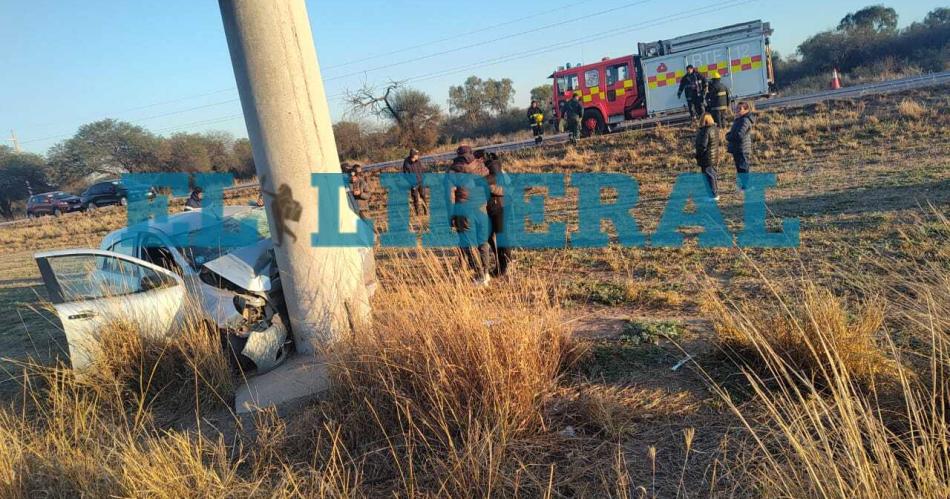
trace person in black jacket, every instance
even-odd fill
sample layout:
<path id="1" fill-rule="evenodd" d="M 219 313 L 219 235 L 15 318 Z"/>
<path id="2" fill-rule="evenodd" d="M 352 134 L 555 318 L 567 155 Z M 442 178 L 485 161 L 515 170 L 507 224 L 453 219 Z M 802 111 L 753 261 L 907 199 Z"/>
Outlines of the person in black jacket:
<path id="1" fill-rule="evenodd" d="M 730 101 L 729 89 L 722 83 L 720 74 L 714 70 L 711 76 L 707 91 L 707 109 L 721 129 L 725 127 L 726 113 L 729 107 Z"/>
<path id="2" fill-rule="evenodd" d="M 535 139 L 535 143 L 540 145 L 543 141 L 544 121 L 544 113 L 540 106 L 538 101 L 533 100 L 530 107 L 527 112 L 527 116 Z"/>
<path id="3" fill-rule="evenodd" d="M 720 132 L 713 118 L 710 114 L 706 113 L 702 117 L 699 129 L 695 139 L 695 155 L 698 165 L 705 176 L 712 198 L 717 201 L 719 200 L 717 183 L 718 179 L 717 169 L 719 162 L 719 151 L 720 143 L 719 136 Z"/>
<path id="4" fill-rule="evenodd" d="M 728 147 L 728 152 L 732 154 L 735 162 L 736 170 L 740 180 L 740 186 L 744 191 L 745 187 L 742 174 L 746 174 L 750 172 L 750 167 L 749 162 L 752 152 L 752 141 L 751 132 L 755 122 L 753 111 L 751 104 L 747 102 L 740 102 L 737 107 L 737 117 L 734 122 L 731 129 L 726 136 Z"/>
<path id="5" fill-rule="evenodd" d="M 493 272 L 495 276 L 506 276 L 512 257 L 512 251 L 508 244 L 499 241 L 499 234 L 503 233 L 504 223 L 504 188 L 501 179 L 504 174 L 501 160 L 496 153 L 488 153 L 486 165 L 490 173 L 487 178 L 490 189 L 490 196 L 487 206 L 487 210 L 491 225 L 491 235 L 489 241 L 496 260 L 496 266 Z"/>
<path id="6" fill-rule="evenodd" d="M 704 107 L 708 82 L 705 77 L 700 73 L 696 71 L 693 65 L 688 65 L 686 69 L 687 73 L 680 81 L 677 97 L 681 98 L 685 92 L 687 102 L 687 106 L 690 113 L 691 119 L 702 119 L 705 112 Z"/>
<path id="7" fill-rule="evenodd" d="M 195 187 L 192 191 L 188 199 L 185 204 L 185 210 L 188 211 L 194 210 L 201 209 L 202 203 L 203 191 L 201 187 Z"/>
<path id="8" fill-rule="evenodd" d="M 418 215 L 423 215 L 428 213 L 427 190 L 423 183 L 423 176 L 425 172 L 425 168 L 421 161 L 419 151 L 414 148 L 409 151 L 409 154 L 403 163 L 402 169 L 402 173 L 407 174 L 411 174 L 415 176 L 414 182 L 410 192 L 414 211 Z"/>
<path id="9" fill-rule="evenodd" d="M 584 110 L 578 94 L 574 93 L 571 99 L 562 107 L 562 112 L 565 117 L 567 128 L 570 133 L 570 140 L 572 144 L 576 144 L 580 136 Z"/>

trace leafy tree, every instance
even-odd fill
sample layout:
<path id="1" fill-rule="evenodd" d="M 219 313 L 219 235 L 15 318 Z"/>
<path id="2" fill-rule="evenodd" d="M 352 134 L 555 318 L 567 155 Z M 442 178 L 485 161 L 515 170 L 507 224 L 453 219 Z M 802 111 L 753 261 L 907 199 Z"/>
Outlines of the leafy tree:
<path id="1" fill-rule="evenodd" d="M 475 76 L 469 76 L 462 85 L 449 87 L 449 105 L 452 112 L 461 115 L 464 121 L 473 126 L 481 123 L 492 116 L 497 116 L 507 111 L 513 99 L 515 93 L 512 80 L 507 78 L 499 80 L 483 80 Z"/>
<path id="2" fill-rule="evenodd" d="M 895 9 L 881 5 L 872 5 L 850 14 L 843 18 L 839 24 L 838 29 L 842 31 L 870 31 L 878 33 L 893 33 L 897 31 L 898 15 Z"/>
<path id="3" fill-rule="evenodd" d="M 48 182 L 45 170 L 45 162 L 40 155 L 25 153 L 15 153 L 7 146 L 0 146 L 0 215 L 11 219 L 13 215 L 13 202 L 24 200 L 32 194 L 36 194 L 53 190 Z"/>
<path id="4" fill-rule="evenodd" d="M 192 173 L 197 172 L 208 172 L 212 170 L 210 151 L 208 149 L 208 144 L 200 134 L 182 133 L 176 133 L 162 142 L 160 155 L 164 170 L 171 171 Z"/>
<path id="5" fill-rule="evenodd" d="M 486 105 L 496 116 L 506 112 L 514 98 L 515 91 L 513 87 L 513 82 L 510 78 L 506 78 L 499 80 L 488 79 L 484 83 L 484 89 Z"/>
<path id="6" fill-rule="evenodd" d="M 125 172 L 133 173 L 154 170 L 159 164 L 157 156 L 159 141 L 154 135 L 143 128 L 130 123 L 111 119 L 105 119 L 81 126 L 73 137 L 57 144 L 50 149 L 48 158 L 55 181 L 62 184 L 75 182 L 91 174 L 102 174 L 115 175 Z"/>
<path id="7" fill-rule="evenodd" d="M 245 138 L 241 138 L 234 141 L 232 148 L 231 172 L 239 179 L 246 179 L 251 178 L 256 175 L 256 168 L 253 156 L 252 147 L 250 141 Z"/>
<path id="8" fill-rule="evenodd" d="M 481 79 L 475 76 L 469 76 L 461 86 L 450 86 L 449 91 L 449 101 L 450 111 L 459 115 L 470 125 L 478 124 L 488 117 L 485 93 L 485 82 Z"/>
<path id="9" fill-rule="evenodd" d="M 941 7 L 935 9 L 927 14 L 923 21 L 924 25 L 931 28 L 938 27 L 950 24 L 950 8 L 945 7 Z"/>
<path id="10" fill-rule="evenodd" d="M 540 102 L 539 103 L 544 107 L 548 106 L 552 101 L 553 97 L 553 84 L 546 84 L 533 88 L 530 92 L 531 100 Z"/>

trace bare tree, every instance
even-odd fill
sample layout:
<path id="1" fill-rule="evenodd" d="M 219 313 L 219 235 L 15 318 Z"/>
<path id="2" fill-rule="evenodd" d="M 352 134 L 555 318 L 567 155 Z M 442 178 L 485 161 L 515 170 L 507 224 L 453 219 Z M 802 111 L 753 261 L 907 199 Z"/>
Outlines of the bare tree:
<path id="1" fill-rule="evenodd" d="M 347 92 L 346 98 L 351 113 L 362 114 L 368 113 L 391 124 L 394 129 L 398 145 L 425 148 L 431 147 L 437 139 L 442 117 L 441 111 L 424 92 L 405 87 L 402 82 L 390 81 L 382 91 L 366 84 L 358 91 Z"/>

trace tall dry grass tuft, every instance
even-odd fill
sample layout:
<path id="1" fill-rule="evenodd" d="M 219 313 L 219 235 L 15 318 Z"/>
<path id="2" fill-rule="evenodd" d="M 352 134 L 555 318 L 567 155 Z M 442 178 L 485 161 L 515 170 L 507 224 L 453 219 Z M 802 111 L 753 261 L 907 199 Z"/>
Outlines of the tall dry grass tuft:
<path id="1" fill-rule="evenodd" d="M 848 378 L 866 386 L 891 380 L 898 374 L 895 361 L 887 354 L 884 330 L 884 305 L 879 301 L 868 302 L 855 312 L 848 310 L 843 302 L 827 290 L 810 283 L 804 285 L 798 294 L 787 299 L 777 299 L 774 307 L 764 307 L 762 302 L 751 304 L 729 304 L 717 298 L 706 301 L 714 319 L 719 345 L 747 365 L 767 371 L 776 379 L 782 379 L 769 361 L 773 358 L 780 359 L 797 373 L 799 378 L 821 384 L 831 384 L 843 374 L 834 369 L 839 365 L 845 366 Z"/>
<path id="2" fill-rule="evenodd" d="M 23 365 L 23 396 L 18 405 L 0 409 L 0 497 L 140 496 L 179 497 L 186 495 L 218 496 L 233 485 L 236 463 L 220 444 L 189 433 L 167 434 L 160 427 L 185 415 L 216 411 L 230 403 L 234 387 L 231 372 L 219 341 L 200 326 L 188 326 L 170 341 L 144 340 L 130 324 L 114 324 L 100 334 L 102 353 L 88 370 L 78 373 L 65 366 Z"/>
<path id="3" fill-rule="evenodd" d="M 537 281 L 524 278 L 487 289 L 473 288 L 469 279 L 455 270 L 454 262 L 423 252 L 400 258 L 400 265 L 392 265 L 381 280 L 386 284 L 377 297 L 374 324 L 340 343 L 329 353 L 336 387 L 331 397 L 335 411 L 346 415 L 340 426 L 349 453 L 363 453 L 382 445 L 389 451 L 369 461 L 397 475 L 401 491 L 410 494 L 420 491 L 438 494 L 480 495 L 547 488 L 549 475 L 522 462 L 530 453 L 531 441 L 545 434 L 544 399 L 556 390 L 559 375 L 572 353 L 551 293 Z"/>
<path id="4" fill-rule="evenodd" d="M 745 371 L 754 399 L 752 404 L 736 404 L 724 389 L 720 394 L 750 433 L 754 451 L 747 473 L 752 473 L 749 490 L 767 497 L 916 497 L 939 498 L 950 496 L 950 394 L 947 378 L 950 362 L 950 324 L 945 313 L 950 303 L 950 274 L 944 266 L 927 266 L 892 278 L 901 291 L 887 300 L 888 323 L 919 339 L 914 350 L 900 350 L 892 344 L 879 344 L 872 333 L 880 328 L 880 306 L 863 308 L 848 321 L 849 312 L 829 294 L 805 287 L 800 306 L 789 308 L 779 305 L 772 320 L 720 303 L 727 343 L 743 345 L 749 355 L 757 355 L 760 369 Z M 886 373 L 892 383 L 884 390 L 867 380 Z"/>

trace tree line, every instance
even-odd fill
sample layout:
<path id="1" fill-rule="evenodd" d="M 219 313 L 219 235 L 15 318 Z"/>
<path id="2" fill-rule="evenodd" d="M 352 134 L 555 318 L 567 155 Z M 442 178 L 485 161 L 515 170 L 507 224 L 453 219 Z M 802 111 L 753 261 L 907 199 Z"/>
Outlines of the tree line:
<path id="1" fill-rule="evenodd" d="M 937 8 L 928 13 L 923 20 L 911 24 L 903 29 L 898 29 L 899 18 L 895 9 L 881 5 L 873 5 L 846 15 L 835 29 L 820 32 L 806 39 L 797 49 L 797 53 L 789 57 L 775 57 L 776 80 L 780 88 L 790 86 L 811 78 L 827 79 L 830 72 L 836 68 L 841 72 L 872 76 L 882 73 L 940 72 L 950 69 L 950 8 Z"/>
<path id="2" fill-rule="evenodd" d="M 7 146 L 0 146 L 0 215 L 12 217 L 15 203 L 33 194 L 55 189 L 79 191 L 95 177 L 155 171 L 206 172 L 230 172 L 240 179 L 253 177 L 255 170 L 249 140 L 234 138 L 224 132 L 180 133 L 165 137 L 128 122 L 106 119 L 81 126 L 73 136 L 51 147 L 45 156 L 15 152 Z M 521 107 L 516 106 L 512 79 L 484 79 L 472 75 L 459 85 L 450 86 L 447 111 L 435 103 L 428 94 L 397 81 L 378 87 L 368 86 L 346 93 L 347 117 L 333 126 L 341 160 L 382 161 L 402 157 L 410 146 L 423 151 L 477 137 L 503 136 L 528 129 L 525 110 L 530 100 L 537 100 L 548 110 L 553 91 L 550 83 L 533 88 Z M 936 8 L 920 21 L 898 30 L 898 15 L 894 9 L 875 4 L 845 16 L 835 29 L 818 33 L 805 40 L 792 57 L 776 56 L 776 76 L 781 89 L 812 78 L 825 79 L 833 67 L 843 72 L 879 72 L 946 71 L 950 65 L 950 8 Z"/>

